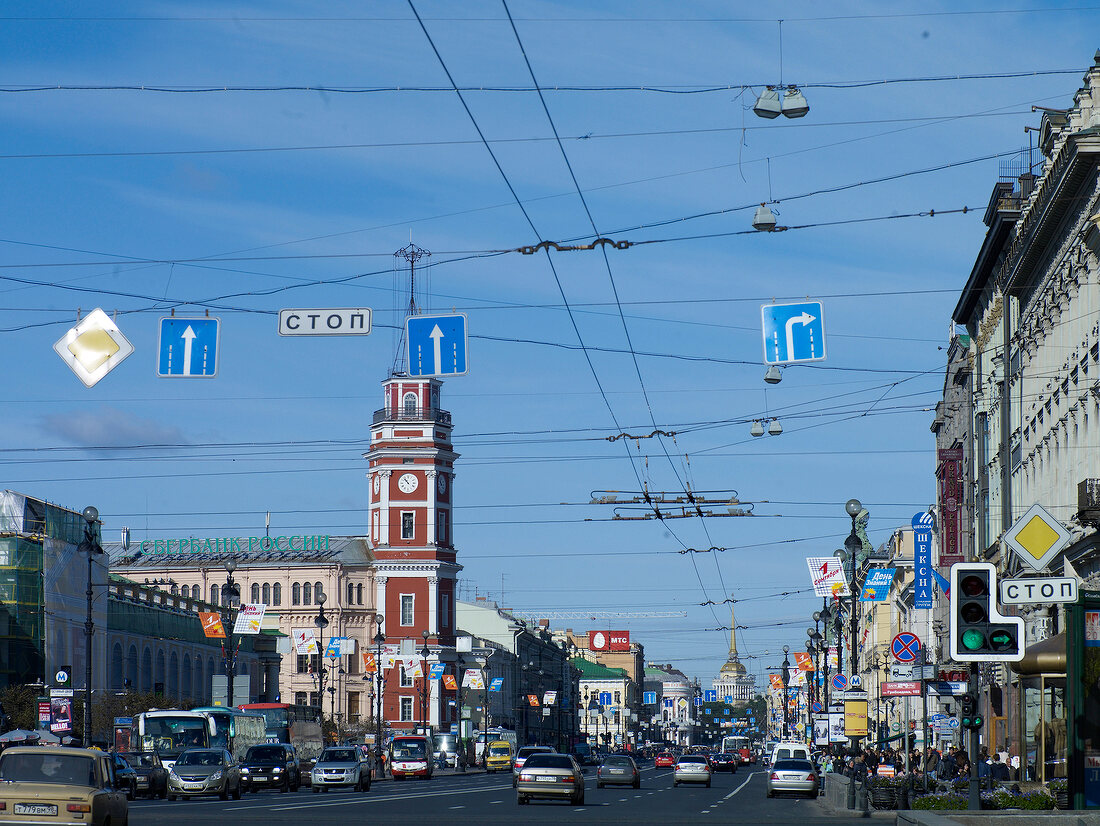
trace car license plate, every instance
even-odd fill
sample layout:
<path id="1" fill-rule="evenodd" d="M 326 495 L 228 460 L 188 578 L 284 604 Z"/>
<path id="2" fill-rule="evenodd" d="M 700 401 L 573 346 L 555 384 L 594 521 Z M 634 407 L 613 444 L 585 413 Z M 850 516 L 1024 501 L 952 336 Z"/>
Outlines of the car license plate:
<path id="1" fill-rule="evenodd" d="M 204 784 L 200 783 L 185 783 L 183 788 L 193 790 L 202 789 Z"/>
<path id="2" fill-rule="evenodd" d="M 56 805 L 50 804 L 15 803 L 14 808 L 14 814 L 22 814 L 44 816 L 56 816 L 58 809 Z"/>
<path id="3" fill-rule="evenodd" d="M 614 769 L 610 769 L 610 774 L 617 775 L 622 775 L 626 772 L 625 771 L 624 769 L 618 769 L 612 768 Z"/>
<path id="4" fill-rule="evenodd" d="M 551 776 L 537 776 L 536 779 L 539 782 L 556 782 L 558 778 Z"/>

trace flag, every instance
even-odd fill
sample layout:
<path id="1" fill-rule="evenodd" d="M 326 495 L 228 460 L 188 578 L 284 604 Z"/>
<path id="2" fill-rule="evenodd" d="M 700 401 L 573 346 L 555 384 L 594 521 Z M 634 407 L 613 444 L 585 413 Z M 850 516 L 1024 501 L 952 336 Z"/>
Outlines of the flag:
<path id="1" fill-rule="evenodd" d="M 219 614 L 216 612 L 199 612 L 199 615 L 204 634 L 208 638 L 225 638 L 226 636 Z"/>
<path id="2" fill-rule="evenodd" d="M 362 669 L 364 674 L 371 674 L 377 672 L 377 664 L 375 654 L 370 652 L 362 652 Z"/>
<path id="3" fill-rule="evenodd" d="M 538 695 L 534 694 L 528 694 L 528 700 L 530 707 L 539 707 L 540 703 Z"/>
<path id="4" fill-rule="evenodd" d="M 768 676 L 770 676 L 771 688 L 778 690 L 782 688 L 782 680 L 780 675 L 773 674 Z"/>
<path id="5" fill-rule="evenodd" d="M 803 671 L 815 671 L 813 659 L 809 653 L 796 652 L 795 657 L 796 663 L 799 669 Z"/>
<path id="6" fill-rule="evenodd" d="M 448 674 L 444 674 L 442 678 L 444 685 L 445 689 L 450 690 L 457 690 L 457 682 L 455 679 L 454 675 Z"/>
<path id="7" fill-rule="evenodd" d="M 934 568 L 932 568 L 932 573 L 935 581 L 940 588 L 945 597 L 950 597 L 950 582 L 946 579 Z"/>
<path id="8" fill-rule="evenodd" d="M 423 676 L 423 672 L 420 659 L 415 657 L 407 657 L 401 660 L 407 676 L 415 678 Z"/>

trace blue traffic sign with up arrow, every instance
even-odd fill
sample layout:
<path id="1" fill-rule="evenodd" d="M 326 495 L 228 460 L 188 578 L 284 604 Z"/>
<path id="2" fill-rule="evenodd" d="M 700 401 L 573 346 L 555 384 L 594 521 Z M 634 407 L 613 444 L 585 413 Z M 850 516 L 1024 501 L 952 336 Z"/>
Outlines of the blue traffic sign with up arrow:
<path id="1" fill-rule="evenodd" d="M 717 690 L 704 690 L 704 699 L 708 702 L 717 702 Z"/>
<path id="2" fill-rule="evenodd" d="M 440 316 L 411 316 L 406 319 L 407 358 L 409 375 L 414 377 L 463 375 L 468 372 L 467 357 L 467 318 L 464 313 Z"/>
<path id="3" fill-rule="evenodd" d="M 822 360 L 826 359 L 826 352 L 823 319 L 823 306 L 821 302 L 811 301 L 791 304 L 769 304 L 761 306 L 764 360 L 768 364 L 784 364 Z"/>
<path id="4" fill-rule="evenodd" d="M 161 319 L 157 377 L 214 377 L 217 371 L 217 355 L 220 323 L 218 318 L 187 318 L 167 317 Z"/>

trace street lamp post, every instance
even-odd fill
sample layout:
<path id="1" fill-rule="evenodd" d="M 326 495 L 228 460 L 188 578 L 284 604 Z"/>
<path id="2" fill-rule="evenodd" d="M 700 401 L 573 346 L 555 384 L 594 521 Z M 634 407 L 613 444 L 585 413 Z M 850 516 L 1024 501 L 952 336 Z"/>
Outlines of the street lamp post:
<path id="1" fill-rule="evenodd" d="M 318 706 L 323 728 L 323 698 L 327 673 L 323 664 L 324 642 L 324 630 L 329 625 L 329 620 L 324 611 L 325 596 L 322 592 L 316 599 L 320 610 L 313 620 L 318 629 L 317 648 L 318 646 L 316 675 L 318 686 Z"/>
<path id="2" fill-rule="evenodd" d="M 375 670 L 376 690 L 375 695 L 377 704 L 375 719 L 376 730 L 375 751 L 375 778 L 382 779 L 382 754 L 383 718 L 384 706 L 383 689 L 382 646 L 385 641 L 385 637 L 382 628 L 384 616 L 379 614 L 375 616 L 375 621 L 377 630 L 373 640 L 376 647 Z"/>
<path id="3" fill-rule="evenodd" d="M 788 658 L 789 646 L 784 645 L 783 650 L 784 654 L 783 669 L 781 678 L 783 686 L 782 709 L 783 707 L 783 729 L 784 739 L 789 739 L 789 703 L 788 699 L 789 673 L 789 660 Z"/>
<path id="4" fill-rule="evenodd" d="M 423 646 L 419 652 L 422 662 L 422 669 L 420 690 L 421 708 L 421 725 L 422 733 L 427 734 L 428 720 L 428 697 L 430 690 L 430 684 L 427 673 L 427 660 L 431 653 L 430 649 L 428 648 L 427 641 L 430 635 L 429 631 L 425 630 L 422 632 Z"/>
<path id="5" fill-rule="evenodd" d="M 239 587 L 235 581 L 233 575 L 237 567 L 236 561 L 231 558 L 223 564 L 227 574 L 225 587 L 222 593 L 222 601 L 225 608 L 225 621 L 224 626 L 227 649 L 223 660 L 226 668 L 227 684 L 227 695 L 226 706 L 230 708 L 234 707 L 234 683 L 237 653 L 233 643 L 233 624 L 232 609 L 235 598 L 239 598 Z"/>
<path id="6" fill-rule="evenodd" d="M 849 669 L 850 673 L 854 678 L 858 673 L 858 639 L 859 605 L 858 598 L 860 590 L 857 579 L 858 557 L 863 545 L 856 531 L 856 519 L 862 509 L 862 503 L 857 499 L 849 499 L 844 507 L 851 519 L 851 532 L 844 542 L 844 554 L 849 564 L 850 620 L 850 658 Z M 849 785 L 848 800 L 849 809 L 855 809 L 855 783 Z M 852 738 L 853 753 L 858 750 L 860 737 L 856 734 Z"/>
<path id="7" fill-rule="evenodd" d="M 91 711 L 93 668 L 92 663 L 92 643 L 94 632 L 94 623 L 92 617 L 93 587 L 93 556 L 104 553 L 97 537 L 95 526 L 99 518 L 99 511 L 93 506 L 88 506 L 83 510 L 82 515 L 85 521 L 84 540 L 80 543 L 79 550 L 86 553 L 88 559 L 87 572 L 85 638 L 85 693 L 83 713 L 83 743 L 85 747 L 91 746 Z"/>

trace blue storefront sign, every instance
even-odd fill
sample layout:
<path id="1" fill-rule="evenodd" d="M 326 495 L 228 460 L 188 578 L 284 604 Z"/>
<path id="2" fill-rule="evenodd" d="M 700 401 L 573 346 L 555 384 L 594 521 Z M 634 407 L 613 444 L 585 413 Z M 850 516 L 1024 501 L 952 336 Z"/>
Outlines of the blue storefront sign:
<path id="1" fill-rule="evenodd" d="M 932 544 L 932 516 L 927 512 L 915 514 L 912 521 L 914 544 L 914 588 L 913 605 L 914 609 L 931 609 L 933 605 L 934 586 L 933 585 L 931 548 Z"/>

